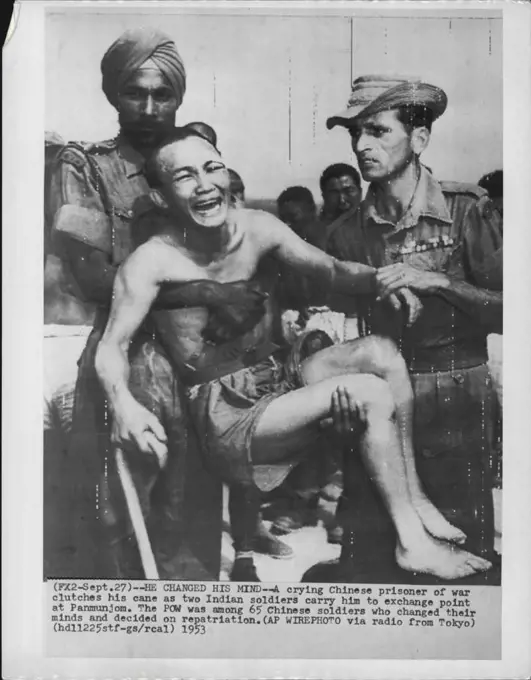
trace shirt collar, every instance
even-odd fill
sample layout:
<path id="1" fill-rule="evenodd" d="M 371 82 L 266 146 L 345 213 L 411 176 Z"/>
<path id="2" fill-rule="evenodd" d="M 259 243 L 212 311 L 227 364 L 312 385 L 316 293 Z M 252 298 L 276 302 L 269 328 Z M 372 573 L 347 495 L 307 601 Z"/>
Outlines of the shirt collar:
<path id="1" fill-rule="evenodd" d="M 439 183 L 425 166 L 421 165 L 419 181 L 411 207 L 402 217 L 396 225 L 379 214 L 376 208 L 376 195 L 372 184 L 363 202 L 363 212 L 365 220 L 369 220 L 382 225 L 390 225 L 396 230 L 407 229 L 417 225 L 421 217 L 427 217 L 440 222 L 451 224 L 452 219 Z"/>
<path id="2" fill-rule="evenodd" d="M 337 217 L 336 219 L 330 222 L 324 222 L 325 229 L 332 231 L 336 229 L 340 225 L 351 220 L 355 216 L 359 209 L 359 205 L 351 208 Z"/>
<path id="3" fill-rule="evenodd" d="M 146 160 L 143 156 L 130 145 L 123 136 L 119 135 L 118 138 L 118 147 L 121 158 L 123 162 L 126 176 L 129 179 L 143 174 L 145 168 Z"/>

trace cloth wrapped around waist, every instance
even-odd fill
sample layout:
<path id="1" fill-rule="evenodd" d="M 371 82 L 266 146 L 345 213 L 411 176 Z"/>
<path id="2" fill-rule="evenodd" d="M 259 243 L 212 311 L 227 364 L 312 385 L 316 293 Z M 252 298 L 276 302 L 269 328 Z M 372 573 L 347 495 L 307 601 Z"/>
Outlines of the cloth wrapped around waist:
<path id="1" fill-rule="evenodd" d="M 161 288 L 161 292 L 171 292 L 174 301 L 173 309 L 182 308 L 205 307 L 209 312 L 208 322 L 202 333 L 204 340 L 216 344 L 229 341 L 239 337 L 255 327 L 263 317 L 266 311 L 266 302 L 270 296 L 263 290 L 260 281 L 240 281 L 224 283 L 207 280 L 198 280 L 184 283 L 165 283 Z"/>
<path id="2" fill-rule="evenodd" d="M 174 293 L 182 308 L 203 307 L 209 311 L 207 324 L 201 333 L 203 340 L 202 346 L 187 359 L 186 363 L 180 363 L 180 373 L 187 386 L 204 383 L 255 364 L 265 359 L 278 350 L 279 346 L 271 340 L 272 331 L 271 316 L 273 311 L 268 302 L 270 297 L 262 288 L 261 283 L 257 280 L 222 283 L 206 280 L 201 280 L 178 285 Z M 162 317 L 158 314 L 158 323 L 163 323 Z"/>

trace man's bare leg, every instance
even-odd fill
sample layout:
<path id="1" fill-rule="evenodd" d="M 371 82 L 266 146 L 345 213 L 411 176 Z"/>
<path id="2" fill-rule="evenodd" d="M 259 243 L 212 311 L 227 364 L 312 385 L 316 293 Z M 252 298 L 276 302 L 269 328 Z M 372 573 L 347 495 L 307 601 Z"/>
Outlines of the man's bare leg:
<path id="1" fill-rule="evenodd" d="M 338 376 L 345 373 L 359 373 L 376 375 L 387 382 L 396 405 L 396 415 L 408 484 L 411 499 L 427 531 L 434 537 L 462 544 L 466 539 L 464 532 L 448 522 L 426 495 L 422 488 L 416 469 L 413 440 L 414 395 L 406 365 L 396 347 L 391 341 L 374 336 L 370 336 L 325 349 L 315 354 L 304 362 L 303 373 L 306 382 L 310 384 L 329 377 Z"/>
<path id="2" fill-rule="evenodd" d="M 351 408 L 359 413 L 366 426 L 361 441 L 361 454 L 369 474 L 380 492 L 397 532 L 396 558 L 400 567 L 409 571 L 432 574 L 445 579 L 461 578 L 490 568 L 490 562 L 445 542 L 439 541 L 428 533 L 411 501 L 399 434 L 394 417 L 395 405 L 388 384 L 373 375 L 349 375 L 328 379 L 278 397 L 268 405 L 257 424 L 253 440 L 252 455 L 254 464 L 278 462 L 294 448 L 295 444 L 307 435 L 310 427 L 330 414 L 332 395 L 340 388 L 347 393 Z"/>

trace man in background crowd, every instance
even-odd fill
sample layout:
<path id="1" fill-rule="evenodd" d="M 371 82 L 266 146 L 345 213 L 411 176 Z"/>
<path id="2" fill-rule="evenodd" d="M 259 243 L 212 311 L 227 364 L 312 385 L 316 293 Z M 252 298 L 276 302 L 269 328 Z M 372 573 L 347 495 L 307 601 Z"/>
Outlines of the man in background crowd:
<path id="1" fill-rule="evenodd" d="M 503 170 L 497 170 L 483 176 L 479 181 L 478 185 L 487 191 L 492 201 L 497 208 L 503 218 Z"/>
<path id="2" fill-rule="evenodd" d="M 361 181 L 359 173 L 353 166 L 343 163 L 339 163 L 326 167 L 320 178 L 320 188 L 323 201 L 323 205 L 320 214 L 320 221 L 325 225 L 329 225 L 345 213 L 355 210 L 358 206 L 362 197 Z"/>
<path id="3" fill-rule="evenodd" d="M 496 484 L 501 487 L 502 471 L 502 438 L 503 428 L 502 424 L 503 404 L 503 387 L 502 368 L 503 364 L 502 337 L 500 333 L 494 333 L 489 336 L 489 365 L 498 400 L 499 414 L 496 426 L 496 442 L 493 467 L 496 472 Z M 478 184 L 488 192 L 489 196 L 503 218 L 503 170 L 496 170 L 483 176 L 478 183 Z M 502 267 L 502 261 L 499 266 Z"/>
<path id="4" fill-rule="evenodd" d="M 316 219 L 317 211 L 316 205 L 312 193 L 307 187 L 299 186 L 291 186 L 284 190 L 277 198 L 277 210 L 279 219 L 285 223 L 299 236 L 308 242 L 307 232 Z"/>
<path id="5" fill-rule="evenodd" d="M 232 203 L 234 207 L 245 207 L 245 186 L 243 181 L 240 175 L 233 169 L 229 168 L 228 170 L 230 182 L 230 191 Z"/>
<path id="6" fill-rule="evenodd" d="M 229 512 L 231 531 L 236 558 L 231 571 L 231 580 L 237 581 L 242 580 L 247 581 L 254 573 L 254 569 L 249 570 L 245 556 L 243 561 L 239 555 L 247 556 L 253 552 L 265 554 L 278 559 L 290 559 L 294 554 L 292 548 L 280 540 L 269 531 L 264 523 L 261 514 L 258 518 L 256 533 L 252 540 L 246 535 L 245 526 L 245 515 L 252 500 L 248 495 L 248 488 L 232 485 L 229 490 Z M 229 192 L 231 204 L 235 209 L 245 208 L 245 185 L 241 176 L 232 168 L 228 168 L 229 182 Z M 276 335 L 280 333 L 280 318 L 273 322 L 273 326 L 276 330 Z M 280 306 L 273 305 L 274 313 L 280 315 L 281 311 Z"/>

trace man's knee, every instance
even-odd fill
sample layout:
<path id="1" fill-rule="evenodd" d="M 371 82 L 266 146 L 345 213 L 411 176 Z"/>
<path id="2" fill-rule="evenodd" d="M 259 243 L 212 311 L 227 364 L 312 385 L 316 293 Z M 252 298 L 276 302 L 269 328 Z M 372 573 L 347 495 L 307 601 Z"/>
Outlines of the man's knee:
<path id="1" fill-rule="evenodd" d="M 373 375 L 365 375 L 363 378 L 363 383 L 360 387 L 362 391 L 361 400 L 363 416 L 368 419 L 375 417 L 390 419 L 395 415 L 396 405 L 390 387 L 386 381 Z"/>
<path id="2" fill-rule="evenodd" d="M 405 369 L 405 364 L 397 346 L 392 340 L 376 335 L 366 337 L 361 341 L 365 344 L 365 349 L 378 372 L 378 374 L 382 373 L 386 373 L 392 370 L 401 369 Z"/>

